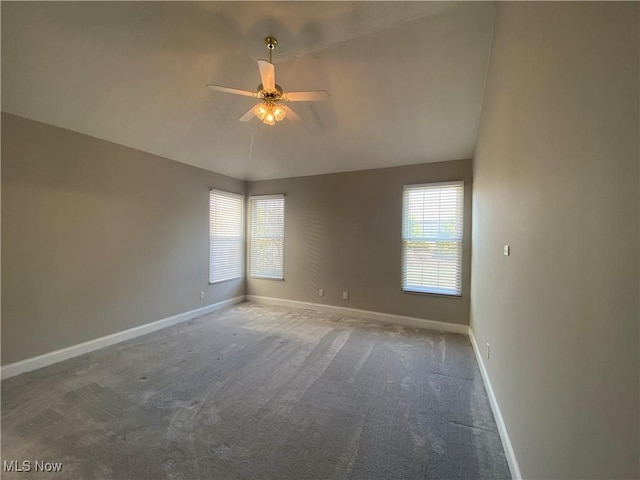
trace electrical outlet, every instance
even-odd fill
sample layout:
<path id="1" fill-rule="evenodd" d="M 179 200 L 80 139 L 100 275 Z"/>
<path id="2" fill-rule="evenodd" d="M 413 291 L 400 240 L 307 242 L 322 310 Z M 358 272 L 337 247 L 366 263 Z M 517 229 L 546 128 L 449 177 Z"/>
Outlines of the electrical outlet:
<path id="1" fill-rule="evenodd" d="M 205 295 L 205 293 L 206 292 L 202 291 L 200 293 L 200 299 L 204 299 Z"/>
<path id="2" fill-rule="evenodd" d="M 342 295 L 343 300 L 348 300 L 349 298 L 349 293 L 348 291 L 344 291 Z"/>
<path id="3" fill-rule="evenodd" d="M 320 297 L 324 297 L 324 289 L 319 289 L 319 295 Z"/>
<path id="4" fill-rule="evenodd" d="M 510 245 L 504 245 L 503 250 L 503 255 L 506 256 L 510 256 Z"/>
<path id="5" fill-rule="evenodd" d="M 487 348 L 486 353 L 487 359 L 490 359 L 490 344 L 488 341 L 486 344 L 486 350 Z"/>

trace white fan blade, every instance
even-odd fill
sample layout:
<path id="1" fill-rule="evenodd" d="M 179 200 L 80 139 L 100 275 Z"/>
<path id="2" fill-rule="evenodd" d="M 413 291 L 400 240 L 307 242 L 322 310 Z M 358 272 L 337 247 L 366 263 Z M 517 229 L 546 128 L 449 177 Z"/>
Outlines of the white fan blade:
<path id="1" fill-rule="evenodd" d="M 258 60 L 258 64 L 263 88 L 267 90 L 275 90 L 275 68 L 273 64 L 265 60 Z"/>
<path id="2" fill-rule="evenodd" d="M 243 122 L 247 122 L 251 120 L 254 116 L 255 115 L 254 111 L 255 107 L 253 107 L 248 111 L 245 114 L 239 118 L 239 121 Z"/>
<path id="3" fill-rule="evenodd" d="M 301 121 L 301 119 L 291 108 L 286 105 L 281 104 L 280 106 L 286 113 L 286 118 L 287 118 L 293 121 Z"/>
<path id="4" fill-rule="evenodd" d="M 290 92 L 284 94 L 284 100 L 294 102 L 309 101 L 323 101 L 328 99 L 328 93 L 322 89 L 318 91 L 312 91 Z"/>
<path id="5" fill-rule="evenodd" d="M 258 96 L 257 92 L 252 92 L 244 90 L 237 89 L 213 84 L 206 85 L 214 90 L 223 92 L 228 93 L 245 96 L 256 97 Z"/>

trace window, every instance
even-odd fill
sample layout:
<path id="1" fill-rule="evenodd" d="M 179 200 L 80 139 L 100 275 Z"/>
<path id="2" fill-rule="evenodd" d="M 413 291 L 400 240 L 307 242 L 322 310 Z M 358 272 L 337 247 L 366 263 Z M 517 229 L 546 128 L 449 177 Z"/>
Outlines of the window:
<path id="1" fill-rule="evenodd" d="M 211 190 L 210 195 L 210 250 L 209 283 L 218 282 L 242 277 L 243 273 L 243 210 L 244 196 L 216 190 Z"/>
<path id="2" fill-rule="evenodd" d="M 249 241 L 250 257 L 250 276 L 255 277 L 277 279 L 284 279 L 284 273 L 284 195 L 271 195 L 267 196 L 250 197 L 250 237 Z"/>
<path id="3" fill-rule="evenodd" d="M 463 182 L 444 183 L 405 186 L 403 193 L 403 218 L 402 287 L 403 291 L 461 296 L 462 241 L 463 233 L 463 204 L 464 186 Z"/>

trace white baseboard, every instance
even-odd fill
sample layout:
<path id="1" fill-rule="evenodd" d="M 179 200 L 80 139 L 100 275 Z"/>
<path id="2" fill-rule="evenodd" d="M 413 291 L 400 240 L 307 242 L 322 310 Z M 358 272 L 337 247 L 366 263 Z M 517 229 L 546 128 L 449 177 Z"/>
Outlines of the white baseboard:
<path id="1" fill-rule="evenodd" d="M 521 473 L 513 447 L 496 397 L 493 390 L 483 359 L 482 355 L 478 346 L 471 327 L 469 327 L 468 333 L 478 363 L 488 396 L 501 439 L 513 480 L 518 480 L 522 479 Z"/>
<path id="2" fill-rule="evenodd" d="M 244 301 L 244 295 L 233 298 L 146 324 L 92 340 L 10 364 L 1 367 L 1 376 L 3 380 L 20 374 L 34 370 L 121 342 L 165 328 L 224 308 Z"/>
<path id="3" fill-rule="evenodd" d="M 251 295 L 246 295 L 246 300 L 257 304 L 285 306 L 296 308 L 310 309 L 326 313 L 347 315 L 377 322 L 391 323 L 406 326 L 467 335 L 468 333 L 468 326 L 404 316 L 330 305 L 283 299 Z"/>

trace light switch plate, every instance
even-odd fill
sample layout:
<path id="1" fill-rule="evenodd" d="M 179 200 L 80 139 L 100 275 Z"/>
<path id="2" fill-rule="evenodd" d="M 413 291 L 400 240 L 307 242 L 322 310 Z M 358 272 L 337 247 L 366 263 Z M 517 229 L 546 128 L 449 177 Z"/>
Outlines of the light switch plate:
<path id="1" fill-rule="evenodd" d="M 509 256 L 510 254 L 510 245 L 504 245 L 503 250 L 504 257 L 505 256 Z"/>

